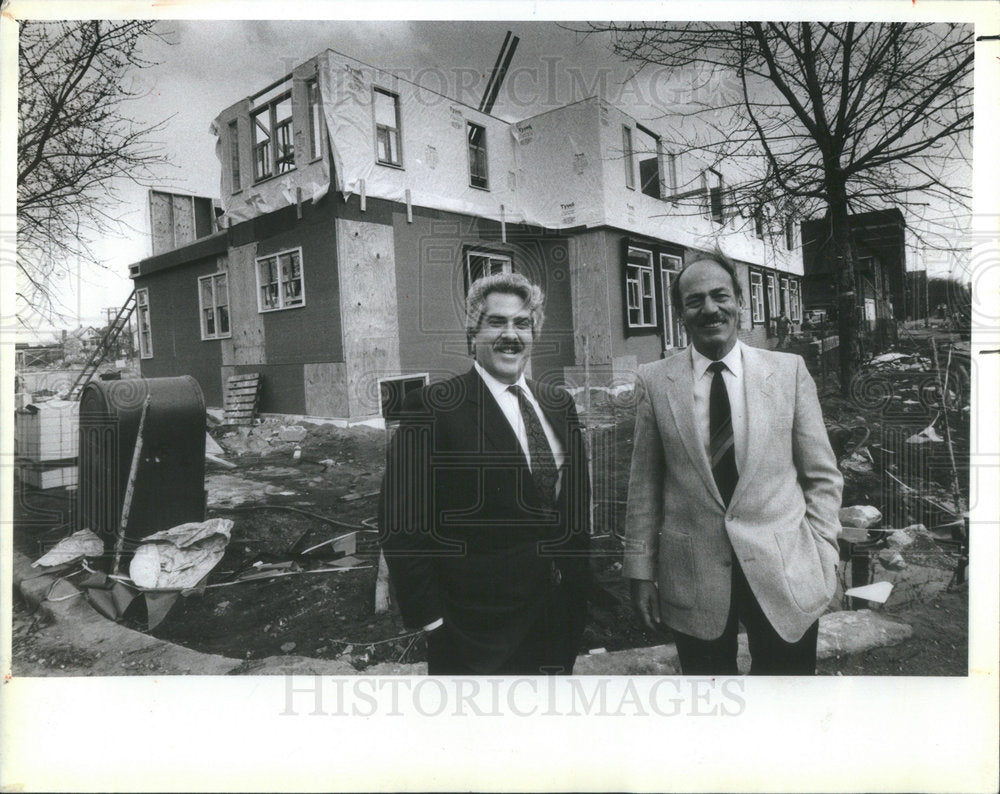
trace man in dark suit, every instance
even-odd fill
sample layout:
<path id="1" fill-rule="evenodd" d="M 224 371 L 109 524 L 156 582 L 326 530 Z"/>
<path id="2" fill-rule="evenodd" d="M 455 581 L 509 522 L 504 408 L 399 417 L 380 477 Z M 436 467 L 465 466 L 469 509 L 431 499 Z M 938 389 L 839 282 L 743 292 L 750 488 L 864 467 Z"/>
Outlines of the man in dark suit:
<path id="1" fill-rule="evenodd" d="M 499 274 L 473 282 L 467 298 L 466 328 L 476 362 L 466 374 L 424 387 L 406 397 L 399 428 L 389 446 L 381 499 L 381 541 L 405 626 L 426 630 L 429 674 L 569 674 L 572 670 L 585 622 L 588 581 L 589 513 L 590 487 L 582 431 L 572 399 L 565 391 L 525 379 L 524 372 L 544 319 L 542 291 L 520 274 Z"/>
<path id="2" fill-rule="evenodd" d="M 825 611 L 835 591 L 842 478 L 828 440 L 813 380 L 799 356 L 744 346 L 737 339 L 741 291 L 735 272 L 728 260 L 706 258 L 687 265 L 675 281 L 672 298 L 691 340 L 691 347 L 667 359 L 640 367 L 636 388 L 637 416 L 628 503 L 624 573 L 631 581 L 633 599 L 642 621 L 651 629 L 665 623 L 673 632 L 683 673 L 696 675 L 737 674 L 737 624 L 744 623 L 752 659 L 751 674 L 815 674 L 818 617 Z"/>

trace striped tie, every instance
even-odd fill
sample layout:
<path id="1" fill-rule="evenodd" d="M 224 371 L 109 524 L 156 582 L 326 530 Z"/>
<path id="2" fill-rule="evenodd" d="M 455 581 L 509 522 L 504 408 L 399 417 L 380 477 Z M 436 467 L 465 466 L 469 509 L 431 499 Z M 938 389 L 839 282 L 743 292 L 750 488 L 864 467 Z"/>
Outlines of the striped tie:
<path id="1" fill-rule="evenodd" d="M 526 432 L 532 478 L 537 489 L 544 499 L 546 504 L 551 504 L 555 498 L 555 489 L 558 473 L 550 444 L 535 410 L 519 386 L 513 385 L 508 388 L 517 397 Z"/>
<path id="2" fill-rule="evenodd" d="M 722 372 L 727 367 L 720 361 L 715 361 L 708 367 L 713 373 L 709 402 L 710 424 L 710 441 L 709 445 L 710 461 L 713 475 L 724 502 L 728 507 L 738 480 L 730 403 Z"/>

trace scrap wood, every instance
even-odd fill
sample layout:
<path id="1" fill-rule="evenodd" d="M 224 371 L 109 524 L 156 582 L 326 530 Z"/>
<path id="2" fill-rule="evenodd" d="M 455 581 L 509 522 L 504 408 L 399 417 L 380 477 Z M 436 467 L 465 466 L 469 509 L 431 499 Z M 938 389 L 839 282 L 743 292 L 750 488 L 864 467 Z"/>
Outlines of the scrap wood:
<path id="1" fill-rule="evenodd" d="M 335 551 L 341 552 L 347 555 L 354 554 L 356 550 L 357 530 L 344 535 L 329 539 L 308 548 L 300 553 L 304 555 L 308 554 L 324 546 L 333 545 Z"/>
<path id="2" fill-rule="evenodd" d="M 380 550 L 375 595 L 374 611 L 377 615 L 388 611 L 390 604 L 390 592 L 389 573 L 387 563 L 384 554 Z"/>
<path id="3" fill-rule="evenodd" d="M 374 566 L 368 565 L 344 567 L 337 567 L 307 570 L 264 572 L 257 574 L 252 574 L 231 581 L 214 583 L 205 585 L 205 589 L 209 589 L 228 586 L 243 583 L 288 576 L 336 572 L 341 572 L 370 569 Z"/>
<path id="4" fill-rule="evenodd" d="M 137 434 L 122 507 L 115 547 L 113 568 L 113 572 L 117 574 L 119 570 L 121 557 L 134 489 L 138 469 L 143 445 L 143 431 L 150 404 L 150 395 L 147 394 L 143 404 L 138 425 Z"/>

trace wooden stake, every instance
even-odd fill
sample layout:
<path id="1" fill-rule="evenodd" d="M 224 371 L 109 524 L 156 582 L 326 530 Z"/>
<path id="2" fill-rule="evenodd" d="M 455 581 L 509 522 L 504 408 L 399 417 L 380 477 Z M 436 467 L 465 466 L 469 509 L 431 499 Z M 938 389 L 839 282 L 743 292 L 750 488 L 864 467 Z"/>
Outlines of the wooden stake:
<path id="1" fill-rule="evenodd" d="M 389 573 L 384 553 L 380 552 L 376 584 L 374 610 L 375 614 L 379 614 L 387 612 L 390 604 Z"/>
<path id="2" fill-rule="evenodd" d="M 143 444 L 143 431 L 151 397 L 147 395 L 142 408 L 132 460 L 128 478 L 116 541 L 113 572 L 116 576 L 119 572 L 120 562 L 133 494 L 135 482 Z"/>

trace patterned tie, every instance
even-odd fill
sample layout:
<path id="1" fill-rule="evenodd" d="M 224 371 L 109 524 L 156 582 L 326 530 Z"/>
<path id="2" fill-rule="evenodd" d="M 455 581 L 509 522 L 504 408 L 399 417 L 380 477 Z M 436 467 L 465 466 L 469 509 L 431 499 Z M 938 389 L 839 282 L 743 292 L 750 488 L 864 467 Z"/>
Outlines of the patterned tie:
<path id="1" fill-rule="evenodd" d="M 738 473 L 736 463 L 731 408 L 722 372 L 727 367 L 720 361 L 711 363 L 708 369 L 713 372 L 709 403 L 710 423 L 710 462 L 714 478 L 724 502 L 728 506 L 738 481 Z"/>
<path id="2" fill-rule="evenodd" d="M 555 501 L 555 487 L 558 475 L 554 456 L 536 411 L 519 386 L 513 385 L 507 389 L 517 397 L 526 432 L 531 463 L 532 478 L 537 489 L 548 505 Z"/>

